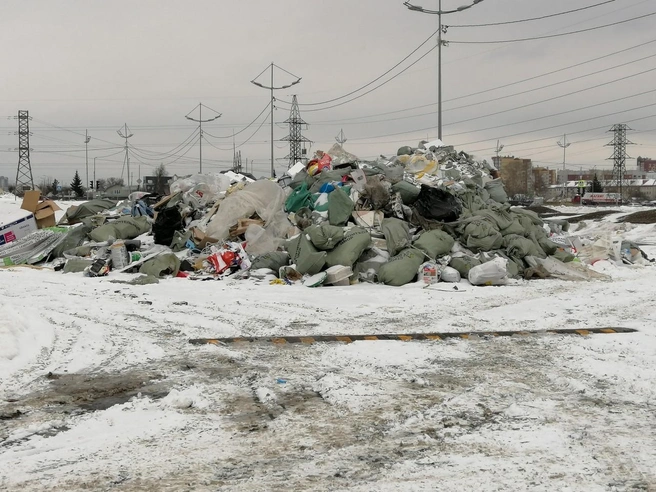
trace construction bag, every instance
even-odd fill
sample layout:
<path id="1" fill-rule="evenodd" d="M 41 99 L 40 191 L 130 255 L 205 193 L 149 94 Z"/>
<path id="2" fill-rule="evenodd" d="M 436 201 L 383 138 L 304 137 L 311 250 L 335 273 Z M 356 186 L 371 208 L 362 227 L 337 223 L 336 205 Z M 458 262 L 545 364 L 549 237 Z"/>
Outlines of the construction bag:
<path id="1" fill-rule="evenodd" d="M 484 187 L 489 193 L 491 199 L 499 203 L 508 203 L 508 197 L 501 178 L 497 178 L 489 181 L 485 183 Z"/>
<path id="2" fill-rule="evenodd" d="M 419 267 L 424 263 L 424 255 L 420 252 L 410 248 L 403 250 L 397 255 L 390 258 L 388 262 L 382 265 L 378 271 L 377 277 L 379 282 L 392 286 L 401 286 L 411 282 L 417 275 Z"/>
<path id="3" fill-rule="evenodd" d="M 281 267 L 288 265 L 290 256 L 287 252 L 279 251 L 273 251 L 258 256 L 253 259 L 251 266 L 252 270 L 262 269 L 266 268 L 274 271 L 277 276 Z"/>
<path id="4" fill-rule="evenodd" d="M 150 275 L 157 277 L 162 277 L 166 275 L 170 275 L 174 277 L 178 274 L 181 262 L 174 253 L 163 253 L 143 263 L 139 269 L 139 273 Z"/>
<path id="5" fill-rule="evenodd" d="M 412 205 L 416 200 L 420 193 L 420 189 L 416 186 L 404 180 L 402 180 L 392 185 L 392 191 L 400 194 L 402 200 L 404 205 Z"/>
<path id="6" fill-rule="evenodd" d="M 400 251 L 410 246 L 410 242 L 409 227 L 407 223 L 397 218 L 385 218 L 382 222 L 381 228 L 386 240 L 387 248 L 388 253 L 392 256 L 396 255 Z"/>
<path id="7" fill-rule="evenodd" d="M 320 272 L 326 263 L 326 252 L 318 252 L 304 233 L 303 233 L 288 241 L 288 250 L 291 256 L 292 262 L 296 264 L 296 269 L 299 273 L 304 274 L 313 275 Z"/>
<path id="8" fill-rule="evenodd" d="M 111 238 L 118 239 L 133 239 L 142 234 L 149 232 L 150 228 L 150 224 L 147 217 L 136 217 L 124 216 L 109 223 L 103 225 L 95 229 L 89 233 L 89 237 L 94 241 L 101 242 L 107 241 Z M 165 245 L 169 246 L 173 237 L 173 231 Z"/>
<path id="9" fill-rule="evenodd" d="M 344 228 L 321 223 L 320 225 L 314 225 L 307 227 L 303 232 L 308 235 L 313 245 L 319 250 L 325 251 L 334 249 L 337 244 L 344 238 Z"/>
<path id="10" fill-rule="evenodd" d="M 414 243 L 413 246 L 424 252 L 429 257 L 434 260 L 439 257 L 446 255 L 450 252 L 455 242 L 454 238 L 444 231 L 436 229 L 424 232 Z"/>
<path id="11" fill-rule="evenodd" d="M 462 277 L 467 278 L 469 273 L 470 269 L 481 264 L 480 260 L 476 258 L 468 256 L 462 256 L 458 257 L 455 257 L 450 260 L 449 266 L 455 269 L 459 272 Z"/>
<path id="12" fill-rule="evenodd" d="M 330 225 L 337 226 L 341 226 L 345 224 L 350 217 L 354 209 L 354 204 L 350 197 L 342 189 L 338 187 L 328 195 L 328 217 Z"/>
<path id="13" fill-rule="evenodd" d="M 328 252 L 326 259 L 326 266 L 331 267 L 331 266 L 340 265 L 352 267 L 365 250 L 368 248 L 371 242 L 371 235 L 367 230 L 361 227 L 354 227 L 344 233 L 344 237 L 332 251 Z"/>

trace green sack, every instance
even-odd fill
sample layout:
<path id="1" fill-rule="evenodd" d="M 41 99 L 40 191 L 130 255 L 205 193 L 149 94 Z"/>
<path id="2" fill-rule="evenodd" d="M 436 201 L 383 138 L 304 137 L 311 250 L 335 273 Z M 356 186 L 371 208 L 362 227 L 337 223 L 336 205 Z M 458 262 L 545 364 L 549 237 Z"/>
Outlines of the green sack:
<path id="1" fill-rule="evenodd" d="M 495 208 L 490 208 L 476 211 L 475 215 L 479 216 L 486 217 L 496 224 L 498 230 L 503 230 L 512 225 L 514 217 L 507 211 L 501 208 L 493 207 Z"/>
<path id="2" fill-rule="evenodd" d="M 369 246 L 371 242 L 371 235 L 367 230 L 361 227 L 353 227 L 345 233 L 342 241 L 331 251 L 326 255 L 326 266 L 331 267 L 336 265 L 340 265 L 352 267 L 353 265 Z"/>
<path id="3" fill-rule="evenodd" d="M 250 269 L 255 270 L 265 268 L 273 270 L 277 277 L 280 267 L 288 265 L 290 256 L 287 252 L 277 251 L 273 251 L 258 256 L 253 259 Z"/>
<path id="4" fill-rule="evenodd" d="M 460 274 L 462 278 L 468 278 L 468 276 L 470 269 L 481 264 L 480 260 L 476 258 L 468 256 L 464 256 L 460 257 L 456 257 L 451 259 L 449 266 L 457 270 Z"/>
<path id="5" fill-rule="evenodd" d="M 419 268 L 424 261 L 424 255 L 420 252 L 411 248 L 408 248 L 403 250 L 397 255 L 390 258 L 388 262 L 382 265 L 379 270 L 377 277 L 379 281 L 387 285 L 396 286 L 402 286 L 412 281 L 417 276 Z"/>
<path id="6" fill-rule="evenodd" d="M 312 196 L 308 190 L 307 184 L 303 182 L 290 194 L 285 203 L 285 210 L 288 212 L 296 212 L 300 209 L 304 207 L 311 207 L 313 202 Z"/>
<path id="7" fill-rule="evenodd" d="M 439 257 L 446 255 L 450 252 L 455 242 L 454 238 L 447 233 L 441 230 L 432 230 L 424 232 L 414 243 L 413 246 L 421 250 L 432 259 L 434 260 Z"/>
<path id="8" fill-rule="evenodd" d="M 139 273 L 150 275 L 157 277 L 163 277 L 167 275 L 170 275 L 174 277 L 178 274 L 180 266 L 180 261 L 174 253 L 164 253 L 158 255 L 151 259 L 143 263 L 139 269 Z"/>
<path id="9" fill-rule="evenodd" d="M 381 229 L 386 239 L 387 249 L 390 256 L 395 256 L 400 251 L 410 246 L 410 242 L 409 227 L 407 223 L 397 218 L 386 218 L 382 220 Z"/>
<path id="10" fill-rule="evenodd" d="M 296 269 L 299 273 L 304 274 L 313 275 L 320 272 L 326 263 L 326 252 L 318 252 L 303 232 L 288 242 L 288 249 L 292 262 L 296 264 Z"/>
<path id="11" fill-rule="evenodd" d="M 575 256 L 571 254 L 564 250 L 557 250 L 556 252 L 551 255 L 552 256 L 561 261 L 564 263 L 570 262 L 574 260 Z"/>
<path id="12" fill-rule="evenodd" d="M 535 256 L 541 258 L 545 258 L 546 256 L 542 250 L 538 247 L 534 241 L 529 238 L 517 235 L 508 235 L 504 237 L 504 246 L 509 257 L 515 259 L 522 259 L 527 256 Z"/>
<path id="13" fill-rule="evenodd" d="M 93 259 L 75 258 L 67 259 L 63 269 L 63 273 L 75 273 L 82 272 L 88 267 L 92 265 L 94 261 Z"/>
<path id="14" fill-rule="evenodd" d="M 345 224 L 350 217 L 354 208 L 354 204 L 350 197 L 340 188 L 338 187 L 328 195 L 328 215 L 329 223 L 334 226 L 340 226 Z"/>
<path id="15" fill-rule="evenodd" d="M 170 247 L 174 252 L 178 252 L 184 250 L 186 247 L 186 243 L 191 239 L 192 235 L 192 231 L 174 231 L 174 235 Z"/>
<path id="16" fill-rule="evenodd" d="M 111 236 L 116 239 L 133 239 L 142 234 L 149 232 L 151 227 L 146 216 L 133 217 L 123 216 L 109 223 L 103 225 L 95 229 L 89 233 L 89 237 L 96 242 L 103 242 L 109 240 Z"/>
<path id="17" fill-rule="evenodd" d="M 538 243 L 542 250 L 548 255 L 553 255 L 559 250 L 559 245 L 555 243 L 546 237 L 538 237 Z"/>
<path id="18" fill-rule="evenodd" d="M 332 250 L 344 237 L 344 231 L 342 227 L 327 225 L 329 224 L 321 224 L 319 225 L 313 225 L 305 229 L 304 232 L 309 236 L 312 243 L 318 250 Z"/>
<path id="19" fill-rule="evenodd" d="M 468 223 L 464 229 L 463 236 L 466 242 L 465 246 L 474 252 L 481 251 L 489 251 L 495 249 L 499 249 L 503 243 L 503 238 L 501 234 L 489 221 L 481 219 L 475 219 Z"/>
<path id="20" fill-rule="evenodd" d="M 404 180 L 402 180 L 392 185 L 392 191 L 400 194 L 402 201 L 404 205 L 410 205 L 415 202 L 420 192 L 420 188 Z"/>
<path id="21" fill-rule="evenodd" d="M 509 226 L 501 230 L 501 234 L 504 236 L 511 234 L 522 235 L 526 234 L 526 231 L 517 217 L 513 217 L 513 219 Z"/>
<path id="22" fill-rule="evenodd" d="M 51 258 L 58 258 L 63 256 L 65 251 L 81 246 L 87 238 L 87 236 L 92 229 L 92 227 L 85 225 L 79 225 L 79 226 L 70 228 L 65 237 L 53 250 L 51 253 Z"/>
<path id="23" fill-rule="evenodd" d="M 544 222 L 539 218 L 538 214 L 530 210 L 525 209 L 516 207 L 512 209 L 512 212 L 521 216 L 529 218 L 534 225 L 542 226 Z"/>
<path id="24" fill-rule="evenodd" d="M 489 193 L 491 199 L 499 203 L 504 203 L 508 202 L 508 198 L 503 182 L 500 177 L 492 180 L 485 183 L 484 187 Z"/>

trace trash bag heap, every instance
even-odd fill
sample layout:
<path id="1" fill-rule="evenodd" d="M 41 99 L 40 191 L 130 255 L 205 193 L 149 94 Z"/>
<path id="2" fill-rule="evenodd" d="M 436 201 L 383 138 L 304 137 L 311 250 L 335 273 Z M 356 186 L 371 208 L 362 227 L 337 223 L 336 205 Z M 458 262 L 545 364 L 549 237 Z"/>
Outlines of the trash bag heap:
<path id="1" fill-rule="evenodd" d="M 584 246 L 577 237 L 568 235 L 569 224 L 564 220 L 543 221 L 535 212 L 509 204 L 504 185 L 492 166 L 437 140 L 399 148 L 397 155 L 364 162 L 335 144 L 328 152 L 319 151 L 307 164 L 298 163 L 277 180 L 255 179 L 236 173 L 194 175 L 172 182 L 168 196 L 161 197 L 136 191 L 123 203 L 96 199 L 69 210 L 57 227 L 38 231 L 14 243 L 0 247 L 0 260 L 6 264 L 50 262 L 56 270 L 96 277 L 121 273 L 141 273 L 131 283 L 150 283 L 162 278 L 267 280 L 274 285 L 303 284 L 312 287 L 323 285 L 343 286 L 363 282 L 400 286 L 415 282 L 428 286 L 439 281 L 456 283 L 464 279 L 473 285 L 505 285 L 514 279 L 555 278 L 575 280 L 606 278 L 586 266 L 602 257 L 626 263 L 649 261 L 634 243 L 597 242 Z M 48 239 L 30 238 L 33 234 L 48 235 Z"/>

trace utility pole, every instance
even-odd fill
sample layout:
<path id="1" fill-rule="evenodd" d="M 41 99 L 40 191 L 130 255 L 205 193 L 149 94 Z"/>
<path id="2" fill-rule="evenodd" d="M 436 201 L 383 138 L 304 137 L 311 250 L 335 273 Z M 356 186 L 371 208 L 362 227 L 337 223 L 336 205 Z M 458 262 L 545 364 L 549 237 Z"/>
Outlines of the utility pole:
<path id="1" fill-rule="evenodd" d="M 270 115 L 271 137 L 271 143 L 270 147 L 271 153 L 271 177 L 275 177 L 274 160 L 274 109 L 275 103 L 274 90 L 284 89 L 300 83 L 301 78 L 276 65 L 273 62 L 250 82 L 259 87 L 270 90 Z M 275 87 L 274 82 L 274 68 L 277 68 L 288 74 L 296 79 L 291 84 Z M 256 80 L 268 69 L 270 69 L 270 85 L 266 86 Z"/>
<path id="2" fill-rule="evenodd" d="M 563 150 L 563 191 L 562 196 L 566 196 L 566 185 L 567 181 L 566 166 L 566 149 L 572 144 L 567 141 L 566 134 L 564 134 L 562 141 L 558 141 L 557 143 Z"/>
<path id="3" fill-rule="evenodd" d="M 606 160 L 614 160 L 613 175 L 613 181 L 610 183 L 618 188 L 620 199 L 623 199 L 623 182 L 626 171 L 625 164 L 626 159 L 630 158 L 626 152 L 626 146 L 634 144 L 627 139 L 626 134 L 627 130 L 632 130 L 625 124 L 615 124 L 609 131 L 614 133 L 614 140 L 605 146 L 614 146 L 613 155 Z"/>
<path id="4" fill-rule="evenodd" d="M 85 152 L 86 172 L 86 183 L 89 183 L 89 174 L 88 155 L 88 144 L 91 138 L 90 138 L 88 134 L 88 130 L 85 130 Z M 87 196 L 88 198 L 88 194 L 87 192 Z"/>
<path id="5" fill-rule="evenodd" d="M 437 40 L 438 46 L 438 61 L 437 80 L 438 102 L 438 138 L 442 140 L 442 56 L 442 46 L 449 43 L 443 40 L 443 33 L 444 35 L 449 27 L 442 24 L 442 15 L 460 12 L 471 8 L 484 0 L 473 0 L 470 5 L 461 6 L 450 10 L 442 10 L 442 0 L 439 0 L 437 11 L 424 8 L 406 1 L 403 4 L 410 10 L 422 13 L 438 15 L 438 35 Z"/>
<path id="6" fill-rule="evenodd" d="M 128 185 L 128 193 L 132 192 L 131 191 L 130 165 L 128 139 L 134 135 L 128 131 L 129 130 L 125 122 L 123 131 L 121 130 L 116 130 L 120 137 L 125 139 L 125 149 L 124 168 L 127 167 Z"/>
<path id="7" fill-rule="evenodd" d="M 200 103 L 185 116 L 185 118 L 195 122 L 199 122 L 199 174 L 202 174 L 202 144 L 203 136 L 202 123 L 210 122 L 215 120 L 222 116 L 222 114 L 206 106 Z M 204 107 L 214 112 L 217 116 L 204 120 L 202 118 L 202 108 Z M 195 119 L 189 116 L 197 107 L 199 110 L 199 118 Z"/>

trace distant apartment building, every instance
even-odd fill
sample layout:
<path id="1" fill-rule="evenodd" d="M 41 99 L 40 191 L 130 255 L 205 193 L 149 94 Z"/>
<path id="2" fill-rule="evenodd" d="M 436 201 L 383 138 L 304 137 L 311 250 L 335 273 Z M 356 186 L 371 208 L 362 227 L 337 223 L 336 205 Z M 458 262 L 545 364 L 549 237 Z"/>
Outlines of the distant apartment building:
<path id="1" fill-rule="evenodd" d="M 637 167 L 639 171 L 646 173 L 652 173 L 656 172 L 656 159 L 637 157 Z"/>
<path id="2" fill-rule="evenodd" d="M 536 167 L 532 169 L 533 177 L 534 189 L 536 194 L 541 195 L 543 190 L 547 188 L 552 185 L 557 184 L 557 170 L 551 169 L 544 167 Z"/>
<path id="3" fill-rule="evenodd" d="M 533 168 L 531 159 L 527 159 L 517 158 L 513 156 L 498 157 L 494 156 L 493 160 L 495 167 L 499 169 L 499 173 L 509 196 L 520 195 L 533 195 Z"/>
<path id="4" fill-rule="evenodd" d="M 4 176 L 0 176 L 0 190 L 4 191 L 8 191 L 9 187 L 9 182 L 8 178 Z"/>

